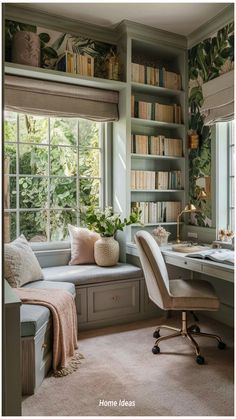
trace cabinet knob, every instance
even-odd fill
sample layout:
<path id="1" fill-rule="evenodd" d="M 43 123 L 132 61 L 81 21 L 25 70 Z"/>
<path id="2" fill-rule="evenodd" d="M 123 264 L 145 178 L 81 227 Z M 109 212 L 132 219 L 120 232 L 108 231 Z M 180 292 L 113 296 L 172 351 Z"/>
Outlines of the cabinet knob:
<path id="1" fill-rule="evenodd" d="M 120 297 L 118 296 L 113 296 L 112 299 L 113 301 L 118 302 L 120 301 Z"/>
<path id="2" fill-rule="evenodd" d="M 187 261 L 184 261 L 184 264 L 187 265 Z"/>

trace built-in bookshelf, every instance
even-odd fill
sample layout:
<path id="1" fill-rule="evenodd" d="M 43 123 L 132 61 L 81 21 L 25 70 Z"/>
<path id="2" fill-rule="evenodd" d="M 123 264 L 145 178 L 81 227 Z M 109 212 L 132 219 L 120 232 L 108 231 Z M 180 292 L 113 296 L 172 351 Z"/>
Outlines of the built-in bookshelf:
<path id="1" fill-rule="evenodd" d="M 132 44 L 130 80 L 131 84 L 130 107 L 131 112 L 130 119 L 130 208 L 138 208 L 142 210 L 141 217 L 142 225 L 133 225 L 130 229 L 130 238 L 132 242 L 134 233 L 141 228 L 151 232 L 157 225 L 163 225 L 171 234 L 171 240 L 175 239 L 177 218 L 184 204 L 185 196 L 185 157 L 186 131 L 185 127 L 186 121 L 185 62 L 185 54 L 183 50 L 169 46 L 160 45 L 136 39 L 132 39 Z"/>

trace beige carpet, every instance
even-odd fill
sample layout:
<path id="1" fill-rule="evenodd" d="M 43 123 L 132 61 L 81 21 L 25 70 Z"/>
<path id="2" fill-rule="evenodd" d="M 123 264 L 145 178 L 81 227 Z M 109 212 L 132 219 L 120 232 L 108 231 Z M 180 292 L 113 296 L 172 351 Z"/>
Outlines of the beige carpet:
<path id="1" fill-rule="evenodd" d="M 131 416 L 135 415 L 152 416 L 233 416 L 233 333 L 232 329 L 219 323 L 201 316 L 201 330 L 220 333 L 227 344 L 227 349 L 222 351 L 218 349 L 214 341 L 210 339 L 198 339 L 202 349 L 202 353 L 206 360 L 206 365 L 202 366 L 196 364 L 191 347 L 187 345 L 182 337 L 164 342 L 160 345 L 163 352 L 159 355 L 153 355 L 151 351 L 154 341 L 152 334 L 157 322 L 155 319 L 80 333 L 80 351 L 85 357 L 78 371 L 69 376 L 61 378 L 47 377 L 35 395 L 26 398 L 23 402 L 23 416 L 30 416 L 119 416 Z M 129 401 L 136 406 L 99 407 L 100 401 Z M 164 321 L 172 325 L 177 323 L 173 318 Z"/>

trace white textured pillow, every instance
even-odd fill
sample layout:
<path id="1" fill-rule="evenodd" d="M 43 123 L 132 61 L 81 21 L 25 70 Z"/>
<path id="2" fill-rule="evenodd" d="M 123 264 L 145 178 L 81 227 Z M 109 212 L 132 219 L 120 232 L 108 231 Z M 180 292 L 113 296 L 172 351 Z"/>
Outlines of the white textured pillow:
<path id="1" fill-rule="evenodd" d="M 43 279 L 43 273 L 40 266 L 38 261 L 24 235 L 22 235 L 12 242 L 4 245 L 4 275 L 6 279 L 11 287 L 19 287 L 27 283 Z"/>
<path id="2" fill-rule="evenodd" d="M 76 227 L 72 225 L 68 224 L 68 228 L 70 236 L 71 242 L 71 259 L 68 265 L 91 264 L 95 263 L 94 254 L 94 245 L 97 240 L 100 239 L 100 235 L 85 228 Z"/>

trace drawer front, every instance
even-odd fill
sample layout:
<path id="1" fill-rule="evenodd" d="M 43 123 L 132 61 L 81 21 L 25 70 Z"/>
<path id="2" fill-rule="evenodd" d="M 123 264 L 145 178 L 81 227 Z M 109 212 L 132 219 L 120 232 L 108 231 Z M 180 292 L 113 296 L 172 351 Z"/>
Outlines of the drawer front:
<path id="1" fill-rule="evenodd" d="M 79 324 L 87 321 L 87 288 L 84 288 L 76 287 L 76 299 L 75 299 L 77 314 L 78 318 L 78 322 Z"/>
<path id="2" fill-rule="evenodd" d="M 225 280 L 230 282 L 234 282 L 234 273 L 233 271 L 231 272 L 224 269 L 221 269 L 218 267 L 203 265 L 203 273 L 207 275 Z"/>
<path id="3" fill-rule="evenodd" d="M 139 281 L 131 281 L 122 281 L 122 283 L 105 285 L 102 286 L 92 287 L 88 289 L 88 321 L 107 319 L 124 316 L 128 314 L 139 313 Z"/>
<path id="4" fill-rule="evenodd" d="M 160 312 L 160 308 L 157 307 L 150 299 L 148 295 L 148 293 L 147 288 L 145 283 L 144 286 L 144 312 L 147 313 L 156 313 L 156 314 Z"/>
<path id="5" fill-rule="evenodd" d="M 185 269 L 194 270 L 192 271 L 202 272 L 202 263 L 200 262 L 196 262 L 187 258 L 183 257 L 179 258 L 181 257 L 176 258 L 171 256 L 165 256 L 165 260 L 167 264 L 169 264 L 180 267 Z"/>

